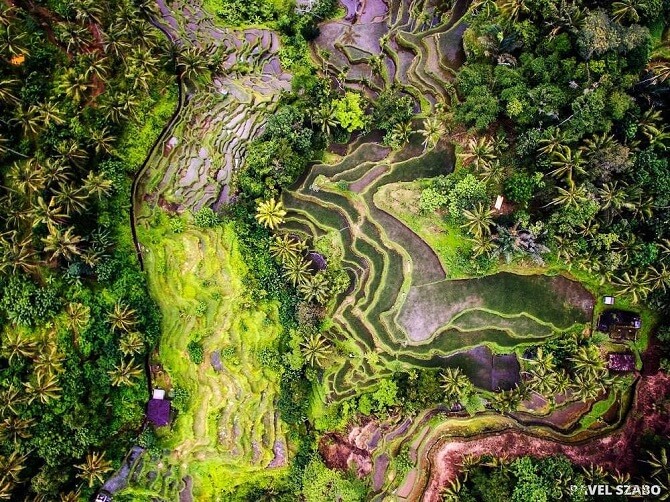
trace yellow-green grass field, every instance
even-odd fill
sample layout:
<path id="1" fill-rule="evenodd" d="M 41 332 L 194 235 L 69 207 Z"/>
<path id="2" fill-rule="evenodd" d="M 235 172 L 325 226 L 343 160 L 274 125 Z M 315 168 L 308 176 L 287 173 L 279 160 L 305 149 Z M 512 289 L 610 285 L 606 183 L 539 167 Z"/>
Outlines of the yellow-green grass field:
<path id="1" fill-rule="evenodd" d="M 147 454 L 137 484 L 128 489 L 140 495 L 154 494 L 173 500 L 184 487 L 183 478 L 191 477 L 193 501 L 221 500 L 238 485 L 263 477 L 285 474 L 284 461 L 277 467 L 268 467 L 274 459 L 275 441 L 283 443 L 282 452 L 286 451 L 283 427 L 277 416 L 274 405 L 279 387 L 279 375 L 273 370 L 261 366 L 257 359 L 258 351 L 274 345 L 281 330 L 276 303 L 252 304 L 242 284 L 247 269 L 237 248 L 236 235 L 228 225 L 205 229 L 187 225 L 180 234 L 172 231 L 165 215 L 156 210 L 149 223 L 138 226 L 138 235 L 142 245 L 150 291 L 160 307 L 163 317 L 158 359 L 166 375 L 161 381 L 168 386 L 188 390 L 187 408 L 178 414 L 169 431 L 161 431 L 164 457 L 151 459 Z M 198 365 L 191 360 L 187 346 L 193 340 L 200 341 L 204 350 L 204 361 Z M 213 351 L 220 351 L 222 371 L 216 372 L 210 360 Z M 152 480 L 154 471 L 162 480 Z"/>

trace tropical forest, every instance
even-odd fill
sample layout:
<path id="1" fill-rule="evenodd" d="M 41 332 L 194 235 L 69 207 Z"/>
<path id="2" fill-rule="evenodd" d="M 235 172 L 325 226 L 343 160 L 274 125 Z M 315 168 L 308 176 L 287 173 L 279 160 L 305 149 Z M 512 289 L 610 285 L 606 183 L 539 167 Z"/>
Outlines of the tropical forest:
<path id="1" fill-rule="evenodd" d="M 334 502 L 512 502 L 670 500 L 670 0 L 0 0 L 0 501 L 191 502 L 225 501 Z"/>

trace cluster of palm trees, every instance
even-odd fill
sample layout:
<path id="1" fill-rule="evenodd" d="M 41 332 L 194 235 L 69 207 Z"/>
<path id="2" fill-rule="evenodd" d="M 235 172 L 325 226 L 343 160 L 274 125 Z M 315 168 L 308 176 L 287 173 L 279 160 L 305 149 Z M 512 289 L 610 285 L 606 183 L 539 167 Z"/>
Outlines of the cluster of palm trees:
<path id="1" fill-rule="evenodd" d="M 553 402 L 557 395 L 570 396 L 585 402 L 596 399 L 604 393 L 615 382 L 609 377 L 605 360 L 596 344 L 587 344 L 579 347 L 569 359 L 572 367 L 570 372 L 559 368 L 552 353 L 543 351 L 542 347 L 539 347 L 535 358 L 526 360 L 527 368 L 524 373 L 529 390 Z"/>
<path id="2" fill-rule="evenodd" d="M 581 468 L 577 468 L 567 472 L 561 469 L 555 472 L 555 477 L 551 485 L 552 493 L 557 500 L 570 498 L 573 494 L 573 485 L 600 485 L 604 484 L 623 485 L 630 483 L 631 476 L 616 469 L 608 473 L 601 465 L 591 464 Z M 457 502 L 462 500 L 461 493 L 473 470 L 479 468 L 483 468 L 500 471 L 507 478 L 512 475 L 512 470 L 514 458 L 504 455 L 484 455 L 480 456 L 469 454 L 462 457 L 459 463 L 460 476 L 448 484 L 442 491 L 442 501 Z M 666 465 L 655 469 L 659 472 L 667 472 L 667 457 L 664 462 L 652 454 L 653 461 L 648 462 L 652 465 Z M 654 477 L 655 482 L 659 481 Z"/>
<path id="3" fill-rule="evenodd" d="M 142 335 L 134 329 L 137 323 L 135 311 L 119 302 L 116 302 L 112 310 L 107 316 L 113 332 L 120 335 L 119 347 L 124 357 L 121 361 L 117 364 L 108 372 L 112 385 L 117 387 L 134 385 L 136 381 L 143 373 L 142 365 L 135 363 L 135 355 L 142 354 L 145 349 L 144 341 Z"/>
<path id="4" fill-rule="evenodd" d="M 282 267 L 284 276 L 298 291 L 305 300 L 323 305 L 327 303 L 331 296 L 331 286 L 326 272 L 321 270 L 312 273 L 312 262 L 305 256 L 309 249 L 306 242 L 298 237 L 286 232 L 278 232 L 278 227 L 283 223 L 286 213 L 281 202 L 272 198 L 266 201 L 260 201 L 257 206 L 256 220 L 265 227 L 275 231 L 270 246 L 270 253 Z"/>
<path id="5" fill-rule="evenodd" d="M 56 334 L 54 330 L 48 329 L 40 338 L 16 327 L 9 327 L 3 335 L 4 340 L 0 356 L 8 361 L 10 365 L 22 366 L 30 364 L 31 372 L 28 380 L 22 383 L 11 382 L 0 388 L 0 440 L 7 445 L 13 445 L 14 449 L 7 458 L 0 457 L 0 499 L 10 499 L 16 485 L 22 481 L 19 476 L 26 463 L 27 455 L 21 453 L 21 442 L 33 436 L 31 430 L 35 424 L 35 420 L 24 413 L 26 407 L 34 403 L 46 404 L 58 398 L 62 390 L 58 382 L 59 376 L 64 370 L 63 364 L 65 357 L 56 344 Z"/>
<path id="6" fill-rule="evenodd" d="M 18 7 L 3 5 L 0 14 L 0 27 L 3 33 L 0 56 L 7 59 L 18 54 L 23 58 L 12 73 L 0 75 L 0 158 L 15 159 L 4 176 L 0 197 L 3 209 L 2 228 L 0 232 L 0 271 L 15 273 L 19 271 L 35 274 L 40 266 L 62 264 L 80 261 L 91 267 L 99 263 L 105 252 L 90 236 L 82 236 L 78 223 L 95 208 L 94 204 L 112 194 L 112 182 L 103 174 L 90 169 L 94 162 L 114 153 L 115 129 L 137 115 L 141 101 L 155 83 L 160 67 L 156 54 L 159 40 L 133 4 L 78 0 L 69 3 L 66 14 L 49 13 L 48 23 L 41 21 L 46 9 L 29 8 L 25 11 Z M 54 86 L 45 87 L 40 100 L 23 98 L 22 87 L 25 83 L 22 67 L 30 64 L 34 42 L 29 43 L 27 35 L 34 25 L 49 25 L 49 36 L 69 58 L 67 64 L 54 70 Z"/>
<path id="7" fill-rule="evenodd" d="M 540 226 L 555 233 L 555 246 L 559 257 L 569 266 L 576 265 L 616 285 L 622 294 L 629 294 L 636 303 L 658 289 L 665 292 L 670 284 L 670 271 L 666 263 L 670 253 L 670 242 L 663 241 L 657 246 L 660 252 L 658 262 L 643 269 L 633 264 L 636 254 L 644 252 L 645 242 L 636 236 L 629 225 L 624 233 L 617 234 L 604 232 L 613 222 L 629 219 L 643 222 L 652 217 L 655 207 L 654 201 L 636 185 L 615 179 L 593 180 L 594 174 L 588 170 L 603 152 L 615 152 L 625 156 L 637 151 L 644 145 L 664 144 L 670 140 L 670 133 L 663 123 L 659 111 L 651 109 L 641 114 L 638 137 L 625 147 L 621 146 L 611 134 L 592 135 L 577 148 L 570 146 L 563 132 L 557 128 L 549 128 L 538 143 L 537 156 L 551 166 L 545 175 L 555 182 L 553 198 L 541 209 L 550 209 L 558 214 L 585 211 L 592 215 L 576 227 L 559 223 L 552 229 L 550 217 Z M 464 222 L 462 226 L 470 236 L 474 255 L 502 255 L 509 258 L 521 252 L 531 254 L 534 260 L 541 262 L 540 253 L 547 251 L 535 242 L 536 236 L 532 234 L 533 246 L 527 246 L 527 232 L 516 227 L 506 228 L 495 224 L 496 213 L 487 205 L 481 203 L 463 212 Z M 482 136 L 469 139 L 462 154 L 464 159 L 487 184 L 499 190 L 504 173 L 499 160 L 501 150 L 494 138 Z M 623 167 L 629 160 L 622 158 L 617 160 Z M 585 240 L 589 246 L 582 246 Z"/>

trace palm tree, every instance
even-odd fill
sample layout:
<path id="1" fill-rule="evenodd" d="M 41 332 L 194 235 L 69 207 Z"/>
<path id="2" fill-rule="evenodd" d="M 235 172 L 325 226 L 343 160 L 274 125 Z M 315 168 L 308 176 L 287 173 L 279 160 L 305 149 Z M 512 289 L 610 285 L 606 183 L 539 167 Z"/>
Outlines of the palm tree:
<path id="1" fill-rule="evenodd" d="M 338 125 L 338 122 L 335 117 L 335 106 L 331 103 L 321 107 L 316 114 L 316 118 L 315 122 L 318 124 L 321 130 L 326 136 L 330 136 L 332 129 Z"/>
<path id="2" fill-rule="evenodd" d="M 40 119 L 37 109 L 33 106 L 28 107 L 26 106 L 21 106 L 16 108 L 13 118 L 10 121 L 11 124 L 19 126 L 24 136 L 29 138 L 37 135 L 43 127 L 43 124 Z"/>
<path id="3" fill-rule="evenodd" d="M 461 226 L 466 229 L 476 238 L 480 238 L 483 236 L 491 234 L 491 227 L 493 223 L 494 211 L 480 202 L 473 210 L 463 210 L 463 215 L 467 221 Z"/>
<path id="4" fill-rule="evenodd" d="M 542 347 L 538 347 L 536 357 L 533 359 L 525 359 L 530 365 L 536 368 L 546 371 L 554 371 L 555 365 L 554 354 L 551 352 L 547 352 L 545 353 Z"/>
<path id="5" fill-rule="evenodd" d="M 66 221 L 69 217 L 63 210 L 61 206 L 57 202 L 55 198 L 51 198 L 47 206 L 47 204 L 42 196 L 39 195 L 29 214 L 32 219 L 32 226 L 33 228 L 41 224 L 47 225 L 49 228 L 53 227 L 55 228 Z"/>
<path id="6" fill-rule="evenodd" d="M 502 15 L 513 22 L 517 22 L 519 17 L 522 12 L 528 12 L 528 8 L 525 4 L 525 0 L 503 0 L 500 4 L 499 8 Z"/>
<path id="7" fill-rule="evenodd" d="M 82 72 L 77 71 L 73 68 L 69 68 L 63 76 L 59 88 L 62 93 L 76 104 L 84 100 L 90 88 L 90 83 L 88 77 Z"/>
<path id="8" fill-rule="evenodd" d="M 649 286 L 651 290 L 656 290 L 660 289 L 665 293 L 670 285 L 670 269 L 663 263 L 661 263 L 660 266 L 653 266 L 649 268 L 647 275 Z"/>
<path id="9" fill-rule="evenodd" d="M 473 391 L 473 386 L 468 377 L 464 374 L 460 368 L 446 368 L 441 377 L 441 386 L 445 393 L 445 396 L 448 401 L 453 400 L 461 400 Z"/>
<path id="10" fill-rule="evenodd" d="M 540 367 L 530 369 L 527 373 L 530 377 L 528 384 L 531 390 L 542 396 L 550 396 L 554 393 L 557 382 L 557 376 L 554 371 L 545 369 Z"/>
<path id="11" fill-rule="evenodd" d="M 17 415 L 19 410 L 19 406 L 25 402 L 25 397 L 21 394 L 20 389 L 14 386 L 11 382 L 8 387 L 1 390 L 0 393 L 0 416 L 5 416 L 9 413 Z"/>
<path id="12" fill-rule="evenodd" d="M 113 469 L 110 461 L 104 459 L 104 451 L 102 454 L 98 452 L 90 452 L 86 457 L 83 463 L 74 466 L 81 472 L 77 476 L 87 482 L 89 487 L 93 487 L 96 482 L 102 483 L 104 480 L 103 475 Z"/>
<path id="13" fill-rule="evenodd" d="M 48 343 L 39 353 L 34 362 L 33 367 L 35 371 L 49 374 L 56 373 L 60 373 L 63 369 L 63 361 L 65 357 L 60 351 L 59 353 L 57 346 L 53 343 Z"/>
<path id="14" fill-rule="evenodd" d="M 7 179 L 9 186 L 20 194 L 30 197 L 33 193 L 42 191 L 45 187 L 46 179 L 44 171 L 34 158 L 26 161 L 14 163 L 7 174 Z"/>
<path id="15" fill-rule="evenodd" d="M 501 413 L 508 413 L 512 411 L 516 410 L 520 402 L 519 398 L 517 393 L 512 390 L 507 391 L 502 391 L 495 393 L 492 397 L 492 404 L 496 410 L 497 410 Z"/>
<path id="16" fill-rule="evenodd" d="M 16 449 L 7 457 L 0 457 L 0 471 L 4 477 L 11 477 L 14 482 L 20 482 L 20 472 L 24 469 L 24 465 L 27 455 L 21 455 Z"/>
<path id="17" fill-rule="evenodd" d="M 8 359 L 10 364 L 13 362 L 14 358 L 31 358 L 35 356 L 37 348 L 36 342 L 27 338 L 27 337 L 23 331 L 15 330 L 8 330 L 5 335 L 5 339 L 2 345 L 2 355 Z"/>
<path id="18" fill-rule="evenodd" d="M 493 142 L 490 137 L 482 136 L 478 138 L 470 138 L 467 143 L 465 153 L 460 154 L 465 160 L 469 160 L 478 171 L 497 159 Z"/>
<path id="19" fill-rule="evenodd" d="M 301 344 L 301 352 L 306 362 L 312 366 L 321 366 L 323 360 L 329 356 L 331 352 L 331 347 L 329 343 L 323 335 L 319 333 L 311 333 Z"/>
<path id="20" fill-rule="evenodd" d="M 60 501 L 58 502 L 80 502 L 82 499 L 81 495 L 80 490 L 76 490 L 78 491 L 71 491 L 60 495 Z"/>
<path id="21" fill-rule="evenodd" d="M 637 23 L 640 19 L 638 9 L 647 5 L 644 1 L 634 0 L 620 0 L 612 3 L 612 19 L 618 22 L 626 19 L 633 23 Z"/>
<path id="22" fill-rule="evenodd" d="M 657 477 L 661 474 L 668 474 L 670 471 L 670 465 L 668 461 L 668 457 L 667 452 L 665 447 L 662 447 L 657 454 L 651 451 L 646 452 L 650 459 L 643 461 L 650 465 L 654 469 L 652 473 L 652 477 Z"/>
<path id="23" fill-rule="evenodd" d="M 587 200 L 587 194 L 584 187 L 578 187 L 573 184 L 567 189 L 561 187 L 557 187 L 558 194 L 554 197 L 549 205 L 558 205 L 564 207 L 577 207 Z"/>
<path id="24" fill-rule="evenodd" d="M 292 284 L 296 287 L 299 285 L 306 284 L 310 280 L 311 276 L 309 269 L 310 267 L 310 263 L 299 255 L 287 261 L 284 265 L 284 276 L 289 279 Z"/>
<path id="25" fill-rule="evenodd" d="M 458 477 L 448 483 L 450 485 L 443 488 L 441 493 L 443 502 L 460 502 L 461 498 L 460 494 L 463 488 L 459 478 Z M 485 1 L 491 1 L 489 0 L 482 0 Z"/>
<path id="26" fill-rule="evenodd" d="M 548 173 L 555 178 L 565 178 L 570 186 L 574 186 L 574 181 L 573 177 L 575 173 L 584 174 L 585 172 L 583 165 L 582 153 L 580 149 L 574 154 L 572 149 L 566 146 L 562 146 L 552 153 L 552 160 L 551 165 L 555 168 Z"/>
<path id="27" fill-rule="evenodd" d="M 13 491 L 15 487 L 15 483 L 14 483 L 9 476 L 0 476 L 0 500 L 11 500 Z"/>
<path id="28" fill-rule="evenodd" d="M 135 354 L 139 354 L 143 352 L 145 347 L 143 337 L 139 332 L 134 331 L 126 334 L 121 338 L 120 342 L 119 347 L 122 353 L 126 356 L 131 356 Z"/>
<path id="29" fill-rule="evenodd" d="M 48 126 L 53 123 L 59 125 L 64 123 L 62 113 L 54 102 L 50 101 L 45 101 L 32 107 L 34 112 L 44 126 Z"/>
<path id="30" fill-rule="evenodd" d="M 122 386 L 131 386 L 135 384 L 134 379 L 138 378 L 142 374 L 142 370 L 141 366 L 135 364 L 134 358 L 132 358 L 128 361 L 123 361 L 119 364 L 115 365 L 113 369 L 107 372 L 111 378 L 112 385 L 117 387 Z"/>
<path id="31" fill-rule="evenodd" d="M 472 454 L 465 454 L 461 459 L 459 463 L 460 471 L 466 481 L 472 469 L 478 466 L 482 463 L 482 457 Z"/>
<path id="32" fill-rule="evenodd" d="M 15 443 L 19 442 L 22 439 L 27 439 L 32 437 L 31 428 L 35 423 L 34 419 L 26 419 L 16 416 L 12 416 L 4 419 L 0 424 L 0 438 L 5 439 L 9 439 Z"/>
<path id="33" fill-rule="evenodd" d="M 96 78 L 105 82 L 109 71 L 109 59 L 106 57 L 99 57 L 97 53 L 90 53 L 85 57 L 86 67 L 84 74 L 86 78 Z"/>
<path id="34" fill-rule="evenodd" d="M 298 290 L 305 300 L 310 301 L 315 301 L 320 304 L 325 304 L 328 300 L 330 291 L 328 279 L 323 272 L 319 272 L 314 275 L 306 282 L 298 285 Z"/>
<path id="35" fill-rule="evenodd" d="M 67 325 L 70 330 L 77 336 L 88 324 L 90 320 L 90 308 L 81 303 L 69 303 L 66 307 Z"/>
<path id="36" fill-rule="evenodd" d="M 590 377 L 599 378 L 605 374 L 607 370 L 605 361 L 600 352 L 599 348 L 595 345 L 588 345 L 579 347 L 576 353 L 569 359 L 573 364 L 576 371 L 589 375 Z"/>
<path id="37" fill-rule="evenodd" d="M 602 383 L 587 374 L 580 374 L 575 375 L 572 387 L 575 397 L 584 402 L 596 399 L 606 390 Z"/>
<path id="38" fill-rule="evenodd" d="M 497 3 L 493 0 L 476 0 L 471 7 L 471 13 L 483 13 L 487 19 L 491 18 L 493 14 L 497 13 L 499 9 Z"/>
<path id="39" fill-rule="evenodd" d="M 96 196 L 99 200 L 110 195 L 112 190 L 112 182 L 104 177 L 103 173 L 95 174 L 91 170 L 85 179 L 83 187 L 88 196 Z"/>
<path id="40" fill-rule="evenodd" d="M 108 318 L 114 331 L 129 332 L 133 326 L 137 323 L 136 318 L 136 312 L 129 307 L 118 302 L 116 302 L 112 311 L 108 314 Z"/>
<path id="41" fill-rule="evenodd" d="M 207 70 L 207 63 L 205 55 L 202 50 L 195 46 L 190 46 L 180 51 L 177 56 L 177 68 L 183 79 L 194 81 Z"/>
<path id="42" fill-rule="evenodd" d="M 670 61 L 661 59 L 659 60 L 653 60 L 648 63 L 646 69 L 653 75 L 651 79 L 656 83 L 662 83 L 670 78 Z"/>
<path id="43" fill-rule="evenodd" d="M 634 303 L 638 303 L 640 299 L 643 299 L 647 296 L 651 289 L 649 279 L 646 273 L 642 273 L 637 267 L 633 272 L 624 271 L 620 276 L 618 275 L 613 277 L 612 282 L 618 287 L 621 294 L 630 294 Z"/>
<path id="44" fill-rule="evenodd" d="M 41 403 L 45 404 L 54 399 L 58 399 L 61 389 L 58 385 L 58 381 L 55 375 L 38 372 L 35 375 L 34 379 L 24 384 L 29 394 L 32 394 L 28 400 L 29 405 L 37 398 Z"/>
<path id="45" fill-rule="evenodd" d="M 113 145 L 116 141 L 116 137 L 110 133 L 108 127 L 103 127 L 99 129 L 95 128 L 89 130 L 88 136 L 90 144 L 93 147 L 96 154 L 106 153 L 108 154 L 113 152 Z M 90 170 L 89 175 L 94 174 Z"/>
<path id="46" fill-rule="evenodd" d="M 470 239 L 469 240 L 472 244 L 472 251 L 474 257 L 478 257 L 482 255 L 490 255 L 496 250 L 496 245 L 494 241 L 490 235 L 486 235 L 482 234 L 481 236 Z"/>
<path id="47" fill-rule="evenodd" d="M 57 203 L 63 206 L 66 214 L 70 215 L 74 213 L 82 213 L 86 208 L 86 202 L 88 195 L 85 190 L 80 187 L 76 187 L 74 183 L 59 183 L 57 188 L 54 192 L 54 198 Z"/>
<path id="48" fill-rule="evenodd" d="M 5 78 L 0 80 L 0 101 L 8 105 L 13 104 L 17 104 L 20 102 L 14 93 L 15 87 L 19 82 L 17 79 Z"/>
<path id="49" fill-rule="evenodd" d="M 598 465 L 591 464 L 588 468 L 583 466 L 584 477 L 586 481 L 590 484 L 602 484 L 606 481 L 607 474 L 602 466 Z"/>
<path id="50" fill-rule="evenodd" d="M 32 241 L 31 236 L 28 236 L 21 240 L 13 238 L 10 245 L 6 247 L 0 255 L 0 270 L 11 267 L 15 274 L 19 269 L 27 273 L 32 273 L 37 269 L 36 254 L 32 246 Z"/>
<path id="51" fill-rule="evenodd" d="M 651 143 L 657 137 L 662 134 L 663 119 L 662 117 L 661 110 L 657 110 L 653 108 L 650 108 L 643 113 L 639 121 L 639 130 Z"/>
<path id="52" fill-rule="evenodd" d="M 548 132 L 547 136 L 540 140 L 537 144 L 543 145 L 538 149 L 538 153 L 545 155 L 550 155 L 554 153 L 554 151 L 560 151 L 566 147 L 566 138 L 564 133 L 559 129 L 555 128 L 551 128 Z"/>
<path id="53" fill-rule="evenodd" d="M 423 144 L 424 150 L 431 149 L 435 147 L 442 136 L 443 137 L 446 133 L 446 129 L 441 121 L 436 116 L 432 116 L 425 120 L 424 121 L 423 128 L 418 131 L 424 138 Z"/>
<path id="54" fill-rule="evenodd" d="M 275 235 L 270 247 L 270 251 L 271 255 L 282 263 L 285 263 L 294 258 L 298 255 L 300 246 L 299 241 L 286 233 L 281 235 Z"/>
<path id="55" fill-rule="evenodd" d="M 257 207 L 256 220 L 266 228 L 274 229 L 284 222 L 284 216 L 288 213 L 284 210 L 282 201 L 275 201 L 274 197 L 273 197 L 266 201 L 259 201 Z"/>
<path id="56" fill-rule="evenodd" d="M 392 129 L 391 134 L 391 138 L 392 142 L 395 146 L 399 147 L 407 143 L 412 132 L 412 126 L 410 121 L 395 124 Z"/>
<path id="57" fill-rule="evenodd" d="M 49 234 L 41 240 L 45 243 L 44 251 L 51 254 L 51 260 L 57 260 L 63 258 L 68 261 L 81 254 L 80 246 L 82 243 L 82 238 L 74 233 L 74 229 L 69 227 L 63 232 L 58 226 L 51 226 L 48 228 Z"/>
<path id="58" fill-rule="evenodd" d="M 23 55 L 27 54 L 27 50 L 23 42 L 27 35 L 27 32 L 22 30 L 19 25 L 19 23 L 9 23 L 0 30 L 0 53 L 7 57 L 9 59 L 14 56 Z"/>

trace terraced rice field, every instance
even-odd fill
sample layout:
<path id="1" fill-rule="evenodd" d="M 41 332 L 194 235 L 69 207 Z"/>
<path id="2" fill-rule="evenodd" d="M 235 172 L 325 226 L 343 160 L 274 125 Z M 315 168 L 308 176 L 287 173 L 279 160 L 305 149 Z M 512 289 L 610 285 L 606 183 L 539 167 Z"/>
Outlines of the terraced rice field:
<path id="1" fill-rule="evenodd" d="M 468 0 L 457 0 L 451 10 L 446 10 L 442 3 L 432 0 L 389 0 L 364 0 L 343 2 L 348 12 L 344 18 L 323 23 L 318 37 L 312 47 L 312 53 L 315 60 L 324 70 L 338 78 L 345 86 L 373 95 L 391 84 L 399 84 L 407 93 L 415 98 L 424 111 L 439 102 L 450 102 L 452 89 L 448 84 L 455 79 L 455 70 L 463 61 L 463 53 L 459 42 L 466 25 L 460 21 L 468 6 Z"/>
<path id="2" fill-rule="evenodd" d="M 185 48 L 192 46 L 222 55 L 219 66 L 208 79 L 182 82 L 180 107 L 172 122 L 168 124 L 137 179 L 133 201 L 136 232 L 152 295 L 161 307 L 163 322 L 158 359 L 162 366 L 162 376 L 154 384 L 188 394 L 164 443 L 164 452 L 145 455 L 132 474 L 126 495 L 165 500 L 212 500 L 258 478 L 285 474 L 288 451 L 284 428 L 275 407 L 280 376 L 258 363 L 260 350 L 272 348 L 281 329 L 276 303 L 251 304 L 241 281 L 247 270 L 236 248 L 234 232 L 230 228 L 200 229 L 187 224 L 183 232 L 172 232 L 168 217 L 207 207 L 218 208 L 229 201 L 229 185 L 233 172 L 241 165 L 247 143 L 259 135 L 269 113 L 274 110 L 280 91 L 290 88 L 290 77 L 281 67 L 277 53 L 279 46 L 278 34 L 265 29 L 229 30 L 216 27 L 199 5 L 178 1 L 167 3 L 158 1 L 161 18 L 155 21 L 176 44 Z M 187 347 L 192 340 L 203 345 L 203 363 L 191 361 Z"/>
<path id="3" fill-rule="evenodd" d="M 240 167 L 246 153 L 246 145 L 260 133 L 268 115 L 274 111 L 281 91 L 290 89 L 290 75 L 283 70 L 278 57 L 279 39 L 277 34 L 267 29 L 232 30 L 216 27 L 200 7 L 177 1 L 167 4 L 161 0 L 158 4 L 162 15 L 160 26 L 166 34 L 184 48 L 195 46 L 205 54 L 217 54 L 219 62 L 210 79 L 185 82 L 180 112 L 161 141 L 152 162 L 151 169 L 140 180 L 140 191 L 149 200 L 173 211 L 196 210 L 210 206 L 218 209 L 230 200 L 230 183 L 234 171 Z"/>
<path id="4" fill-rule="evenodd" d="M 450 281 L 436 252 L 406 225 L 376 205 L 375 194 L 388 185 L 451 172 L 454 152 L 447 144 L 427 153 L 413 144 L 395 153 L 374 143 L 361 142 L 339 162 L 314 166 L 298 186 L 283 196 L 288 211 L 287 229 L 312 238 L 331 232 L 340 233 L 344 260 L 354 284 L 336 307 L 334 337 L 353 341 L 358 350 L 328 371 L 326 379 L 330 399 L 345 398 L 388 373 L 390 364 L 399 362 L 407 366 L 431 367 L 452 365 L 462 367 L 476 383 L 486 389 L 509 388 L 519 377 L 491 378 L 494 359 L 475 356 L 483 349 L 511 355 L 504 365 L 519 370 L 515 354 L 525 346 L 543 341 L 562 332 L 590 322 L 593 304 L 593 296 L 578 284 L 563 277 L 527 276 L 505 273 L 479 278 Z M 377 365 L 364 364 L 366 352 L 377 352 Z M 363 164 L 350 159 L 367 159 Z"/>
<path id="5" fill-rule="evenodd" d="M 170 453 L 154 458 L 145 456 L 137 481 L 141 489 L 168 500 L 175 500 L 184 486 L 183 479 L 189 478 L 195 500 L 214 500 L 214 495 L 255 477 L 279 474 L 286 463 L 286 444 L 282 424 L 275 411 L 280 376 L 259 364 L 257 356 L 262 349 L 272 347 L 282 328 L 279 323 L 277 305 L 270 303 L 251 306 L 242 283 L 246 268 L 235 247 L 235 236 L 231 228 L 199 229 L 188 227 L 183 233 L 175 234 L 159 221 L 165 216 L 157 216 L 152 225 L 138 227 L 141 242 L 146 246 L 144 256 L 151 294 L 158 302 L 164 317 L 159 359 L 171 386 L 188 392 L 187 406 L 178 414 L 166 447 Z M 204 360 L 199 365 L 190 360 L 187 345 L 193 340 L 199 340 L 204 350 Z"/>

